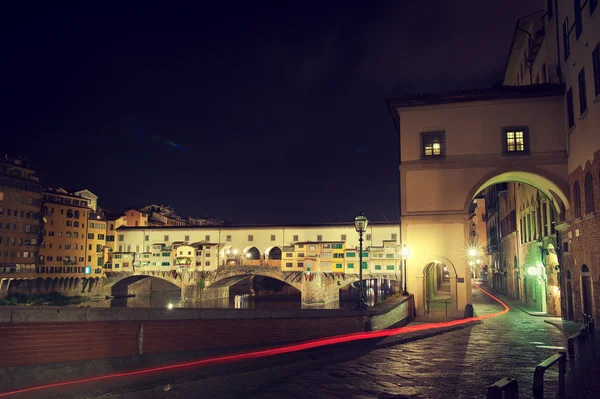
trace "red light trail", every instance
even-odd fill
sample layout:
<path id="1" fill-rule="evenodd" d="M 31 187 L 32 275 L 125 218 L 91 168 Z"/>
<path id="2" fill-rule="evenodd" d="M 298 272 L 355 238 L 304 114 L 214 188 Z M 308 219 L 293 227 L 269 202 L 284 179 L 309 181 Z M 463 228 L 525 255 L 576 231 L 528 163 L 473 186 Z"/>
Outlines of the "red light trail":
<path id="1" fill-rule="evenodd" d="M 367 332 L 353 333 L 317 339 L 270 349 L 249 352 L 232 355 L 220 356 L 189 362 L 128 372 L 119 373 L 43 385 L 0 393 L 0 397 L 6 397 L 23 393 L 79 384 L 123 377 L 129 377 L 196 366 L 204 366 L 213 364 L 253 359 L 296 352 L 330 345 L 398 335 L 408 333 L 440 328 L 458 326 L 499 316 L 508 312 L 510 308 L 499 299 L 475 284 L 477 288 L 503 306 L 504 310 L 494 313 L 446 322 L 430 323 L 412 326 L 407 326 L 393 329 Z"/>

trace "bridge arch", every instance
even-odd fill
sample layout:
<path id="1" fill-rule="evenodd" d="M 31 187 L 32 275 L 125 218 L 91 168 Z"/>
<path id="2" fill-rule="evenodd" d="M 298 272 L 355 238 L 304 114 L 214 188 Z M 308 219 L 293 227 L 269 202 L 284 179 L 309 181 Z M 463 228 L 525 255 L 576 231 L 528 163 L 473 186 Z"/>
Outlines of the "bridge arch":
<path id="1" fill-rule="evenodd" d="M 105 285 L 106 291 L 115 296 L 127 295 L 160 291 L 170 291 L 181 290 L 181 288 L 174 279 L 166 278 L 162 275 L 142 274 L 131 274 L 117 279 Z"/>
<path id="2" fill-rule="evenodd" d="M 474 198 L 485 189 L 496 184 L 515 182 L 526 184 L 535 188 L 545 195 L 550 200 L 558 215 L 564 218 L 565 211 L 570 209 L 569 196 L 569 187 L 567 182 L 542 169 L 531 167 L 526 167 L 517 169 L 509 167 L 503 167 L 489 173 L 482 178 L 474 185 L 466 199 L 464 206 L 464 211 L 468 212 Z"/>

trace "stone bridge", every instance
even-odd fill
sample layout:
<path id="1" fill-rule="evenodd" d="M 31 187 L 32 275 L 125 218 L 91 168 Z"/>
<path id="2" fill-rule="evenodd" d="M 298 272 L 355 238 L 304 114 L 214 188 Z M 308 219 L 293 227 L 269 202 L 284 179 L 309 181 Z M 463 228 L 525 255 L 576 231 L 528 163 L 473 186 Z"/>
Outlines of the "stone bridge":
<path id="1" fill-rule="evenodd" d="M 283 282 L 295 288 L 301 292 L 302 304 L 307 305 L 319 305 L 339 300 L 339 290 L 359 280 L 358 275 L 341 273 L 326 273 L 322 272 L 307 274 L 302 271 L 283 271 L 278 268 L 266 266 L 229 266 L 212 271 L 180 270 L 159 271 L 153 270 L 137 270 L 129 272 L 108 272 L 102 281 L 104 293 L 108 295 L 122 295 L 132 292 L 128 287 L 150 277 L 156 278 L 167 281 L 181 289 L 182 302 L 187 303 L 220 298 L 225 298 L 229 296 L 229 287 L 253 276 L 260 276 L 269 277 Z M 363 274 L 363 279 L 382 279 L 399 281 L 401 276 L 394 274 Z"/>

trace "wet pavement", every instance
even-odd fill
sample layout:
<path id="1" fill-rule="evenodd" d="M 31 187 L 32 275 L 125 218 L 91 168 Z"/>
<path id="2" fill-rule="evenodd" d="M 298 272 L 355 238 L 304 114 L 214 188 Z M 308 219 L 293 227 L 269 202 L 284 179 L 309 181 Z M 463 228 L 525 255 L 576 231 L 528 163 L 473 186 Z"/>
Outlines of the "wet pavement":
<path id="1" fill-rule="evenodd" d="M 566 336 L 559 328 L 547 322 L 560 323 L 560 318 L 536 317 L 511 306 L 509 313 L 452 331 L 426 338 L 399 336 L 341 345 L 212 369 L 181 371 L 167 377 L 155 375 L 152 380 L 136 381 L 122 381 L 107 392 L 106 387 L 87 387 L 87 392 L 81 392 L 85 387 L 68 388 L 46 392 L 46 397 L 77 397 L 113 399 L 154 398 L 420 398 L 485 398 L 488 386 L 506 376 L 518 379 L 520 398 L 531 398 L 533 374 L 536 365 L 561 350 L 566 351 Z M 482 292 L 473 288 L 473 304 L 477 315 L 500 311 L 502 307 Z M 557 372 L 551 369 L 546 372 L 546 397 L 554 397 L 557 389 Z M 172 384 L 171 389 L 165 391 L 166 384 Z"/>

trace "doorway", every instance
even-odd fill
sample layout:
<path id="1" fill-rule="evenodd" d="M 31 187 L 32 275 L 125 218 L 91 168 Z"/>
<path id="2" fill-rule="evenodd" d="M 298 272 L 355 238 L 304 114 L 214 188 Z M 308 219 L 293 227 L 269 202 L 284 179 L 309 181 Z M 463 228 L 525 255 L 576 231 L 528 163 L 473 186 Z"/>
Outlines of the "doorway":
<path id="1" fill-rule="evenodd" d="M 591 277 L 589 271 L 589 269 L 586 264 L 582 265 L 581 285 L 582 299 L 583 309 L 583 313 L 587 315 L 593 315 L 592 292 L 592 286 Z"/>
<path id="2" fill-rule="evenodd" d="M 573 320 L 574 313 L 573 306 L 573 294 L 571 274 L 570 270 L 566 270 L 566 290 L 567 312 L 567 319 L 572 320 Z"/>

